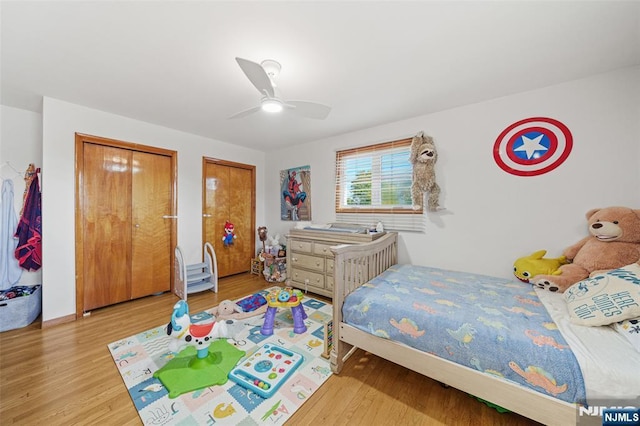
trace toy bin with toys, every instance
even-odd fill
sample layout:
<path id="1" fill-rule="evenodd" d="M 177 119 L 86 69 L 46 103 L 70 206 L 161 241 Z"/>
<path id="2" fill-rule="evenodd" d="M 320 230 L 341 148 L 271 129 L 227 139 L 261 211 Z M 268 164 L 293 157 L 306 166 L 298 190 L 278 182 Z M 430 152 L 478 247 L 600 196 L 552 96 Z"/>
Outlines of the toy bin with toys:
<path id="1" fill-rule="evenodd" d="M 5 290 L 0 291 L 0 332 L 24 327 L 30 324 L 40 315 L 41 309 L 41 285 L 36 285 L 32 286 L 15 286 Z"/>
<path id="2" fill-rule="evenodd" d="M 271 282 L 283 282 L 287 279 L 286 270 L 286 257 L 279 257 L 272 255 L 268 253 L 262 253 L 261 256 L 264 257 L 264 263 L 263 274 L 266 281 Z"/>

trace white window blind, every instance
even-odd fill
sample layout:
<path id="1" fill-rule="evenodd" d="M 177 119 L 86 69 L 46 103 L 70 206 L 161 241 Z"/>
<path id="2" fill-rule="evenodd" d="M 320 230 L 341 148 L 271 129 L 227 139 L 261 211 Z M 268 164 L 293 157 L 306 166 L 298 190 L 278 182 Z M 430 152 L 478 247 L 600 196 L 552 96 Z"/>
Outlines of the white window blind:
<path id="1" fill-rule="evenodd" d="M 424 216 L 422 210 L 413 210 L 411 199 L 412 168 L 409 159 L 411 138 L 389 142 L 336 152 L 336 221 L 341 222 L 355 223 L 367 226 L 374 226 L 381 221 L 387 230 L 424 232 Z"/>

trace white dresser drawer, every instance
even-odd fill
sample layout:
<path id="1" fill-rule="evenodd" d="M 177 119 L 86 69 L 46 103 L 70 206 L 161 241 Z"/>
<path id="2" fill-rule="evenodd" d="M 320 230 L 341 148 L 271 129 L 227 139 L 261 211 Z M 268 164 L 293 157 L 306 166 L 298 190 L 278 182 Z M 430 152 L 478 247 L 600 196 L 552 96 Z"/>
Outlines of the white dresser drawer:
<path id="1" fill-rule="evenodd" d="M 334 259 L 332 258 L 330 259 L 326 259 L 326 271 L 327 275 L 333 275 L 334 271 Z"/>
<path id="2" fill-rule="evenodd" d="M 322 274 L 300 269 L 294 267 L 292 270 L 292 274 L 291 276 L 292 280 L 296 282 L 302 287 L 306 285 L 322 289 L 324 289 L 324 275 Z"/>
<path id="3" fill-rule="evenodd" d="M 325 288 L 330 292 L 334 291 L 333 290 L 334 284 L 334 277 L 332 276 L 327 275 L 326 277 L 325 284 L 326 284 Z"/>
<path id="4" fill-rule="evenodd" d="M 295 251 L 299 252 L 312 253 L 312 243 L 308 241 L 292 240 L 291 239 L 289 250 Z"/>
<path id="5" fill-rule="evenodd" d="M 320 243 L 315 242 L 313 246 L 313 253 L 316 254 L 325 256 L 329 256 L 333 257 L 333 254 L 330 249 L 333 245 Z"/>
<path id="6" fill-rule="evenodd" d="M 321 257 L 317 257 L 298 253 L 292 253 L 291 257 L 292 267 L 297 267 L 295 266 L 316 270 L 314 271 L 324 272 L 324 267 L 325 259 Z"/>

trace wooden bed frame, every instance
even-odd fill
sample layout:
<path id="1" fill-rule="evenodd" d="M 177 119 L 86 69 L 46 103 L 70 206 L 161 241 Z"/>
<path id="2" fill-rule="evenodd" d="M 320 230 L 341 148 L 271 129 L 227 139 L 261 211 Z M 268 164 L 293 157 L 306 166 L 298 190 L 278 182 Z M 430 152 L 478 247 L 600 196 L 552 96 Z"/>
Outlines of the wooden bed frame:
<path id="1" fill-rule="evenodd" d="M 383 237 L 369 243 L 331 247 L 335 256 L 333 300 L 334 343 L 330 358 L 333 372 L 339 374 L 346 359 L 358 348 L 388 360 L 455 388 L 491 402 L 526 417 L 547 425 L 560 425 L 575 424 L 577 417 L 577 406 L 529 389 L 515 383 L 484 373 L 389 340 L 375 336 L 343 323 L 342 306 L 347 295 L 397 262 L 397 233 L 389 233 Z"/>

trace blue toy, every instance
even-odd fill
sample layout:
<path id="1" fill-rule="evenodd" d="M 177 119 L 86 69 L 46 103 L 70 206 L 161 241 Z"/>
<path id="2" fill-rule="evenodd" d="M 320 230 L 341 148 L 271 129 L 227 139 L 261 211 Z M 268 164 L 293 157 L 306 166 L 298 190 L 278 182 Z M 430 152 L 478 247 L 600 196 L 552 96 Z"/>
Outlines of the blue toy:
<path id="1" fill-rule="evenodd" d="M 270 398 L 278 389 L 304 361 L 304 357 L 299 354 L 278 346 L 267 343 L 260 348 L 252 355 L 229 373 L 229 379 L 263 397 L 264 398 Z"/>

